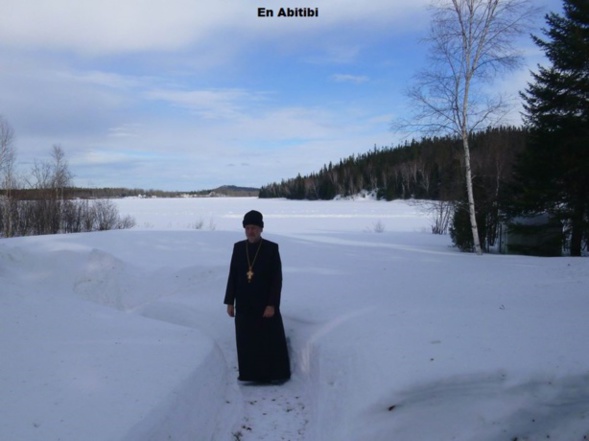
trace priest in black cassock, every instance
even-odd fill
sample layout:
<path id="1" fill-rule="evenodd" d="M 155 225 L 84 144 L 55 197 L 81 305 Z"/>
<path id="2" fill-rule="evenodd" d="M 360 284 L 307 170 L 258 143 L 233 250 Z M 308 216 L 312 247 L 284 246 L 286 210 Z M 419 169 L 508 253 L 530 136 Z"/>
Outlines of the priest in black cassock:
<path id="1" fill-rule="evenodd" d="M 280 302 L 282 283 L 282 270 L 278 244 L 262 238 L 261 234 L 264 226 L 263 217 L 260 212 L 253 210 L 245 214 L 242 224 L 245 230 L 246 240 L 235 243 L 233 250 L 224 302 L 227 306 L 228 315 L 235 318 L 236 339 L 240 381 L 268 383 L 282 383 L 290 379 L 290 364 L 282 317 L 280 311 Z"/>

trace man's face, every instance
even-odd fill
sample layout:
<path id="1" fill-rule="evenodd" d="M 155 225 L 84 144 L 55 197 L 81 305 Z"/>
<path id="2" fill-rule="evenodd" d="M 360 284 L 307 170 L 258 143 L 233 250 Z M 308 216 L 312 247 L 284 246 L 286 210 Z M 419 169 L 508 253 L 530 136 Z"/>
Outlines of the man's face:
<path id="1" fill-rule="evenodd" d="M 261 234 L 263 230 L 262 228 L 256 225 L 246 225 L 245 228 L 245 234 L 247 239 L 250 243 L 254 243 L 260 240 Z"/>

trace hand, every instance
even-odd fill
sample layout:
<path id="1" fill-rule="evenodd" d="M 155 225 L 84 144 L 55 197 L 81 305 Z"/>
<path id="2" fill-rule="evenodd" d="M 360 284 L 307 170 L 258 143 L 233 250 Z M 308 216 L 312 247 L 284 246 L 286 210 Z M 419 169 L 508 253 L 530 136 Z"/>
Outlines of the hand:
<path id="1" fill-rule="evenodd" d="M 234 317 L 235 315 L 235 310 L 234 305 L 227 305 L 227 313 L 230 317 Z"/>
<path id="2" fill-rule="evenodd" d="M 267 306 L 264 311 L 263 316 L 263 318 L 272 318 L 275 314 L 275 310 L 274 306 Z"/>

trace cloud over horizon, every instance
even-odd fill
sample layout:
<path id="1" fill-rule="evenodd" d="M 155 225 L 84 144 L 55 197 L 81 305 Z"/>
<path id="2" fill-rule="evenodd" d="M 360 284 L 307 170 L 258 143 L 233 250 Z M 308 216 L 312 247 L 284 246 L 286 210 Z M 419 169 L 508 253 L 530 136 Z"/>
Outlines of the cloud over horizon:
<path id="1" fill-rule="evenodd" d="M 396 145 L 398 137 L 389 130 L 391 119 L 405 109 L 404 87 L 424 60 L 424 47 L 418 42 L 428 26 L 427 0 L 377 0 L 365 5 L 349 0 L 315 0 L 307 5 L 319 8 L 319 18 L 259 18 L 256 8 L 285 6 L 273 0 L 265 5 L 252 1 L 222 0 L 212 3 L 199 0 L 153 0 L 148 7 L 140 0 L 82 3 L 69 0 L 23 0 L 3 7 L 4 23 L 0 30 L 0 55 L 4 61 L 0 73 L 0 114 L 15 128 L 17 160 L 25 171 L 35 160 L 47 156 L 53 144 L 61 145 L 71 166 L 77 185 L 122 186 L 171 190 L 194 190 L 226 184 L 258 186 L 318 170 L 326 163 L 379 146 Z M 519 81 L 525 82 L 526 74 L 518 74 Z M 546 4 L 559 4 L 558 0 L 546 0 Z"/>

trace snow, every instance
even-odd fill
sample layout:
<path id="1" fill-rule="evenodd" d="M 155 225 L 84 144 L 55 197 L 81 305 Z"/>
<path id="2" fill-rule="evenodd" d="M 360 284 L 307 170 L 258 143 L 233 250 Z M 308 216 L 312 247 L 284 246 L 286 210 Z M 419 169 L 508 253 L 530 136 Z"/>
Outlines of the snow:
<path id="1" fill-rule="evenodd" d="M 452 247 L 449 237 L 429 234 L 432 222 L 414 203 L 375 201 L 369 198 L 321 202 L 227 198 L 201 199 L 117 199 L 120 214 L 136 217 L 135 229 L 84 234 L 0 239 L 0 439 L 8 441 L 183 441 L 288 440 L 292 441 L 497 440 L 583 440 L 589 438 L 588 259 L 462 254 Z M 250 208 L 263 211 L 266 225 L 264 237 L 279 242 L 284 269 L 283 314 L 290 347 L 293 378 L 282 386 L 255 386 L 238 383 L 233 324 L 222 303 L 232 243 L 243 238 L 241 219 Z"/>

